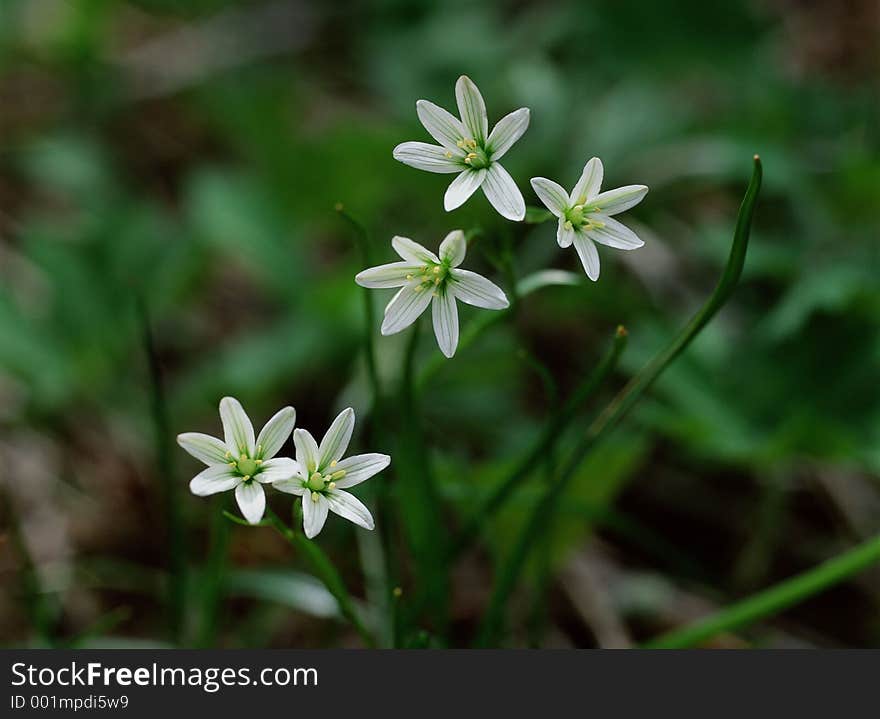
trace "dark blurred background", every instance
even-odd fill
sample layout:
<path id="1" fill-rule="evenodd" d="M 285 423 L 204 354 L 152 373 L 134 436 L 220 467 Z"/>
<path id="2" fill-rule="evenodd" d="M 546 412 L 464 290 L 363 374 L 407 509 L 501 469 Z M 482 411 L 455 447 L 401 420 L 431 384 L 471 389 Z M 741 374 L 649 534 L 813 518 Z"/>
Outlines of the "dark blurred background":
<path id="1" fill-rule="evenodd" d="M 652 190 L 626 220 L 647 242 L 637 253 L 603 251 L 600 282 L 541 290 L 524 302 L 513 323 L 497 325 L 442 366 L 425 387 L 421 409 L 446 515 L 454 527 L 535 436 L 552 407 L 597 363 L 617 323 L 627 326 L 631 341 L 608 395 L 665 343 L 708 293 L 723 265 L 754 152 L 764 158 L 765 180 L 744 277 L 732 301 L 578 475 L 529 576 L 549 576 L 545 593 L 527 580 L 511 599 L 507 646 L 623 646 L 688 621 L 837 553 L 880 528 L 880 289 L 880 124 L 878 118 L 880 7 L 874 0 L 737 2 L 609 0 L 601 2 L 232 2 L 228 0 L 2 0 L 0 14 L 0 636 L 3 644 L 289 646 L 351 646 L 359 641 L 335 616 L 334 600 L 308 574 L 308 566 L 268 529 L 238 528 L 219 515 L 225 500 L 193 498 L 185 487 L 198 466 L 167 440 L 180 431 L 220 432 L 216 402 L 226 393 L 240 398 L 258 426 L 284 403 L 296 406 L 299 425 L 320 433 L 342 405 L 358 409 L 355 451 L 387 451 L 367 441 L 368 388 L 362 353 L 362 296 L 352 277 L 362 267 L 352 229 L 333 208 L 338 201 L 369 230 L 374 262 L 392 261 L 389 238 L 400 233 L 434 247 L 453 226 L 513 234 L 518 274 L 551 266 L 580 272 L 575 253 L 558 251 L 551 225 L 510 227 L 478 196 L 450 216 L 441 207 L 445 178 L 395 163 L 390 149 L 401 140 L 428 140 L 413 111 L 418 97 L 452 108 L 454 79 L 468 73 L 486 96 L 491 122 L 523 104 L 532 110 L 531 128 L 504 161 L 532 205 L 528 177 L 541 174 L 572 187 L 586 159 L 596 154 L 606 162 L 606 187 L 645 182 Z M 872 570 L 742 634 L 718 638 L 719 646 L 880 646 L 880 570 Z M 491 590 L 495 556 L 509 546 L 541 487 L 541 467 L 485 531 L 482 544 L 454 566 L 448 644 L 468 644 Z M 319 538 L 357 596 L 368 600 L 375 545 L 350 523 L 331 520 Z M 168 403 L 168 432 L 156 431 L 144 309 Z M 377 339 L 381 375 L 396 378 L 405 337 Z M 468 267 L 498 277 L 486 259 L 474 251 Z M 405 555 L 399 558 L 403 606 L 410 595 Z M 436 362 L 437 348 L 425 341 L 418 363 Z M 174 617 L 167 598 L 177 590 L 184 595 Z M 465 307 L 463 326 L 479 314 Z M 274 495 L 280 512 L 290 498 Z"/>

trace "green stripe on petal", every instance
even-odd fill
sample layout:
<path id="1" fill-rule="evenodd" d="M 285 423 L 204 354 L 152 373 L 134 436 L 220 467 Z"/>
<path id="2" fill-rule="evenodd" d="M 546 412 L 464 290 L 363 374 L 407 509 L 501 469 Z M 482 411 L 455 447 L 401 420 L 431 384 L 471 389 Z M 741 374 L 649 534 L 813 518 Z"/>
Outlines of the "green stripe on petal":
<path id="1" fill-rule="evenodd" d="M 499 160 L 522 135 L 528 127 L 530 119 L 530 112 L 528 108 L 521 108 L 510 113 L 497 122 L 487 140 L 487 150 L 491 160 Z"/>
<path id="2" fill-rule="evenodd" d="M 355 414 L 353 408 L 346 408 L 336 418 L 322 439 L 319 449 L 318 470 L 322 471 L 332 463 L 340 460 L 347 448 L 352 435 L 355 423 Z"/>
<path id="3" fill-rule="evenodd" d="M 439 263 L 439 258 L 434 253 L 412 239 L 400 236 L 394 236 L 392 239 L 392 247 L 404 261 L 424 264 L 425 263 Z"/>
<path id="4" fill-rule="evenodd" d="M 630 185 L 602 192 L 590 201 L 590 205 L 597 208 L 607 215 L 613 215 L 618 214 L 638 204 L 645 196 L 648 191 L 648 187 L 644 185 Z"/>
<path id="5" fill-rule="evenodd" d="M 335 472 L 344 471 L 345 475 L 336 481 L 337 488 L 342 489 L 352 487 L 365 481 L 389 466 L 391 462 L 391 457 L 385 454 L 375 453 L 356 455 L 340 460 L 334 468 Z"/>
<path id="6" fill-rule="evenodd" d="M 448 358 L 454 357 L 459 337 L 459 326 L 457 309 L 454 295 L 452 291 L 447 291 L 434 298 L 432 309 L 433 326 L 438 345 L 444 355 Z"/>
<path id="7" fill-rule="evenodd" d="M 465 170 L 456 178 L 450 184 L 444 196 L 444 210 L 451 211 L 461 206 L 483 183 L 487 174 L 486 168 L 478 170 Z"/>
<path id="8" fill-rule="evenodd" d="M 442 145 L 452 152 L 458 152 L 462 149 L 457 145 L 461 140 L 469 138 L 471 134 L 465 127 L 460 120 L 442 108 L 427 100 L 418 100 L 417 105 L 417 114 L 425 129 Z"/>
<path id="9" fill-rule="evenodd" d="M 454 281 L 449 285 L 456 298 L 470 305 L 488 309 L 503 309 L 509 306 L 509 302 L 503 290 L 485 277 L 474 272 L 457 268 L 450 271 Z"/>
<path id="10" fill-rule="evenodd" d="M 498 162 L 493 162 L 488 169 L 485 179 L 481 186 L 485 196 L 502 217 L 514 221 L 522 221 L 525 216 L 525 203 L 522 195 L 515 182 L 507 171 Z"/>
<path id="11" fill-rule="evenodd" d="M 268 421 L 261 431 L 256 441 L 259 451 L 259 459 L 270 459 L 276 455 L 290 437 L 294 427 L 296 418 L 296 413 L 293 407 L 288 406 L 281 409 Z"/>
<path id="12" fill-rule="evenodd" d="M 384 319 L 380 330 L 383 335 L 390 335 L 401 331 L 413 323 L 424 311 L 430 303 L 432 298 L 432 292 L 423 288 L 417 283 L 403 287 L 392 299 L 386 307 Z"/>
<path id="13" fill-rule="evenodd" d="M 335 490 L 327 493 L 326 498 L 330 510 L 357 525 L 369 530 L 374 529 L 374 523 L 372 515 L 366 506 L 358 499 L 353 495 L 344 491 Z"/>
<path id="14" fill-rule="evenodd" d="M 488 131 L 488 122 L 485 102 L 478 88 L 469 77 L 462 75 L 457 81 L 455 89 L 456 100 L 463 124 L 467 127 L 474 139 L 478 142 L 483 142 L 486 138 Z"/>
<path id="15" fill-rule="evenodd" d="M 414 168 L 436 173 L 453 173 L 460 172 L 463 166 L 462 162 L 465 152 L 456 148 L 456 153 L 447 148 L 420 142 L 405 142 L 395 147 L 392 154 L 396 160 Z"/>
<path id="16" fill-rule="evenodd" d="M 407 284 L 411 279 L 412 275 L 418 274 L 424 266 L 405 261 L 386 264 L 364 270 L 355 277 L 356 283 L 363 287 L 372 288 L 387 288 L 400 287 Z"/>
<path id="17" fill-rule="evenodd" d="M 442 242 L 439 249 L 439 254 L 441 259 L 452 267 L 457 267 L 462 263 L 466 255 L 467 243 L 463 230 L 452 230 L 445 238 Z"/>
<path id="18" fill-rule="evenodd" d="M 178 435 L 177 442 L 184 450 L 197 459 L 208 465 L 225 464 L 229 461 L 226 457 L 227 447 L 224 442 L 214 437 L 202 433 L 191 432 Z"/>
<path id="19" fill-rule="evenodd" d="M 224 437 L 227 448 L 236 455 L 245 454 L 253 457 L 255 449 L 255 437 L 253 425 L 237 399 L 230 397 L 225 397 L 221 400 L 219 409 L 224 430 Z"/>
<path id="20" fill-rule="evenodd" d="M 296 460 L 299 464 L 301 468 L 305 469 L 306 473 L 310 474 L 316 470 L 318 465 L 318 446 L 313 436 L 306 429 L 296 429 L 293 434 L 293 438 L 296 451 Z"/>
<path id="21" fill-rule="evenodd" d="M 569 197 L 567 192 L 556 182 L 544 177 L 533 177 L 530 181 L 534 191 L 543 204 L 557 217 L 562 217 L 569 206 Z"/>
<path id="22" fill-rule="evenodd" d="M 195 476 L 191 481 L 189 487 L 191 492 L 198 496 L 207 496 L 232 489 L 241 482 L 241 478 L 227 465 L 213 465 Z"/>
<path id="23" fill-rule="evenodd" d="M 600 190 L 604 172 L 603 164 L 599 158 L 593 157 L 587 162 L 577 183 L 570 196 L 570 205 L 583 205 L 597 196 Z"/>

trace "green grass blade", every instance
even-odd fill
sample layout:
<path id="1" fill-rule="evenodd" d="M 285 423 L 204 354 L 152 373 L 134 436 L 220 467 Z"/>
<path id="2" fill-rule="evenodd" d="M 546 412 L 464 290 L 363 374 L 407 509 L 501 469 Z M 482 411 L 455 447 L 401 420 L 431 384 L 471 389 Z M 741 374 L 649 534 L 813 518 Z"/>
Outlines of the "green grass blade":
<path id="1" fill-rule="evenodd" d="M 880 561 L 880 534 L 830 559 L 814 568 L 780 583 L 726 608 L 689 626 L 669 632 L 645 643 L 644 648 L 680 649 L 698 645 L 722 633 L 744 628 L 764 618 L 772 616 L 815 595 L 841 582 Z"/>

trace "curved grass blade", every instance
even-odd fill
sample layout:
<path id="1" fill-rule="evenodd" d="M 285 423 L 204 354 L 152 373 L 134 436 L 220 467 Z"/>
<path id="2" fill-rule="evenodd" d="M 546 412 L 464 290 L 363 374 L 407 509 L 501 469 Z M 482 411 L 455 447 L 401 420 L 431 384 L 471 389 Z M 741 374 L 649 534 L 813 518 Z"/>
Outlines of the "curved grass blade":
<path id="1" fill-rule="evenodd" d="M 752 176 L 739 211 L 730 254 L 723 273 L 711 296 L 667 348 L 658 353 L 617 395 L 590 426 L 561 473 L 535 506 L 508 558 L 500 570 L 477 642 L 483 646 L 493 645 L 500 630 L 508 596 L 516 584 L 530 552 L 545 524 L 551 520 L 559 499 L 590 449 L 617 425 L 660 375 L 681 353 L 717 313 L 730 297 L 741 275 L 745 261 L 752 221 L 762 178 L 762 167 L 759 156 L 755 155 Z"/>
<path id="2" fill-rule="evenodd" d="M 645 643 L 642 648 L 682 649 L 698 645 L 722 633 L 744 628 L 762 619 L 776 614 L 862 571 L 873 564 L 880 562 L 880 534 L 811 569 L 730 606 L 689 626 L 669 632 Z"/>

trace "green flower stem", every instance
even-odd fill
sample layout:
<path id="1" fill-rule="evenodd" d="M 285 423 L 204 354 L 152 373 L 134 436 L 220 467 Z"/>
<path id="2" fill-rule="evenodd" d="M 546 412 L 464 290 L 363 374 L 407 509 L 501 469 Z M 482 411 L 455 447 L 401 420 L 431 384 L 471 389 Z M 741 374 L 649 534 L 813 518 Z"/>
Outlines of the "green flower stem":
<path id="1" fill-rule="evenodd" d="M 392 599 L 391 577 L 397 574 L 390 563 L 395 555 L 395 549 L 391 543 L 391 530 L 386 526 L 390 521 L 388 484 L 383 482 L 374 491 L 377 504 L 376 513 L 378 533 L 359 533 L 362 564 L 367 581 L 368 597 L 377 610 L 384 618 L 380 633 L 383 643 L 394 646 L 397 620 L 397 602 Z M 376 357 L 374 329 L 376 325 L 376 313 L 370 289 L 363 287 L 362 292 L 365 324 L 364 341 L 368 378 L 372 395 L 372 412 L 371 433 L 374 439 L 381 437 L 382 444 L 388 440 L 387 409 Z M 369 233 L 363 224 L 338 203 L 336 209 L 342 219 L 353 228 L 363 268 L 373 266 Z"/>
<path id="2" fill-rule="evenodd" d="M 198 589 L 201 595 L 201 622 L 197 642 L 198 647 L 209 648 L 215 646 L 223 597 L 222 588 L 226 577 L 228 561 L 228 549 L 230 529 L 224 518 L 234 516 L 224 510 L 215 516 L 210 529 L 209 550 Z M 216 497 L 216 503 L 225 506 L 229 506 L 229 496 Z"/>
<path id="3" fill-rule="evenodd" d="M 377 409 L 381 401 L 382 391 L 377 365 L 373 329 L 375 325 L 375 311 L 369 289 L 363 288 L 362 292 L 364 307 L 365 328 L 364 341 L 368 375 L 373 397 L 373 409 Z M 372 267 L 369 237 L 366 228 L 345 209 L 342 203 L 337 203 L 336 209 L 341 218 L 352 227 L 361 256 L 361 262 L 364 267 Z"/>
<path id="4" fill-rule="evenodd" d="M 170 435 L 167 404 L 160 360 L 156 349 L 146 302 L 142 297 L 137 297 L 137 309 L 141 327 L 143 347 L 149 365 L 151 397 L 151 416 L 153 425 L 155 453 L 163 490 L 164 514 L 167 519 L 167 534 L 169 565 L 168 604 L 170 634 L 174 642 L 179 642 L 183 631 L 186 597 L 186 563 L 183 520 L 180 507 L 179 492 L 174 477 L 173 457 L 168 439 Z"/>
<path id="5" fill-rule="evenodd" d="M 366 645 L 371 648 L 375 646 L 375 641 L 371 633 L 363 623 L 347 590 L 341 577 L 332 563 L 319 545 L 308 539 L 304 535 L 285 524 L 271 509 L 267 509 L 266 514 L 267 524 L 273 528 L 296 549 L 303 553 L 307 557 L 318 577 L 336 599 L 342 614 L 349 621 L 359 634 Z"/>
<path id="6" fill-rule="evenodd" d="M 780 612 L 805 600 L 810 597 L 839 583 L 880 561 L 880 534 L 813 568 L 730 606 L 689 626 L 662 635 L 645 643 L 642 648 L 677 649 L 698 645 L 722 633 L 737 630 Z"/>
<path id="7" fill-rule="evenodd" d="M 590 426 L 561 473 L 536 504 L 507 560 L 501 568 L 478 640 L 483 645 L 493 644 L 502 625 L 503 611 L 509 594 L 515 586 L 523 567 L 545 524 L 551 521 L 559 499 L 591 448 L 607 435 L 626 415 L 662 372 L 689 344 L 729 299 L 741 275 L 745 260 L 752 220 L 762 177 L 762 166 L 757 154 L 754 158 L 753 174 L 739 211 L 731 251 L 723 273 L 712 295 L 668 347 L 653 358 L 620 392 Z"/>
<path id="8" fill-rule="evenodd" d="M 762 177 L 762 167 L 759 157 L 755 155 L 753 174 L 739 211 L 731 251 L 723 273 L 711 296 L 668 347 L 659 353 L 627 384 L 590 427 L 580 446 L 572 458 L 572 466 L 576 468 L 596 441 L 616 426 L 660 375 L 684 350 L 729 299 L 739 280 L 744 266 L 753 216 Z"/>
<path id="9" fill-rule="evenodd" d="M 436 627 L 441 628 L 446 625 L 448 605 L 448 579 L 446 568 L 445 528 L 440 514 L 437 510 L 440 504 L 428 450 L 425 444 L 418 403 L 418 392 L 415 382 L 415 362 L 422 322 L 417 319 L 411 329 L 403 367 L 400 388 L 401 424 L 398 429 L 398 441 L 394 462 L 399 480 L 395 487 L 401 517 L 410 540 L 415 559 L 419 600 L 412 605 L 429 608 Z"/>
<path id="10" fill-rule="evenodd" d="M 508 477 L 498 485 L 480 505 L 459 533 L 449 549 L 454 558 L 470 546 L 485 525 L 486 518 L 494 515 L 513 494 L 516 489 L 534 470 L 553 449 L 560 436 L 581 407 L 595 392 L 615 368 L 626 344 L 627 332 L 621 325 L 615 332 L 611 347 L 590 375 L 578 386 L 565 403 L 546 426 L 544 430 L 531 449 L 522 459 Z"/>

